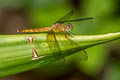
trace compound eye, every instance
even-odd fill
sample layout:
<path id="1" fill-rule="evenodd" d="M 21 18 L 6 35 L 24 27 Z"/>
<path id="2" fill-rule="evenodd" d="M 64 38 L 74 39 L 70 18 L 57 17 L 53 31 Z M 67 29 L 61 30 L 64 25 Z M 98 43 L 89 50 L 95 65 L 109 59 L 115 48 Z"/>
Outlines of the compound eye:
<path id="1" fill-rule="evenodd" d="M 72 30 L 72 23 L 71 25 L 70 23 L 66 25 L 66 29 L 68 30 Z"/>

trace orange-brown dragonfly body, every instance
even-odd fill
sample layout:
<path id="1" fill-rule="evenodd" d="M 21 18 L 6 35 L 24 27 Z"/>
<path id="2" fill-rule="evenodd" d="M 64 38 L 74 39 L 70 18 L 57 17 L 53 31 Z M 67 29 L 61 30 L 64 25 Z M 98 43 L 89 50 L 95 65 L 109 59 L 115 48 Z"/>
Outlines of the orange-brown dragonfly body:
<path id="1" fill-rule="evenodd" d="M 55 32 L 63 32 L 72 30 L 72 25 L 71 24 L 67 24 L 65 27 L 65 25 L 60 23 L 55 23 L 57 24 L 53 24 L 51 27 L 44 27 L 40 28 L 28 29 L 17 30 L 17 32 L 48 32 L 52 30 Z"/>

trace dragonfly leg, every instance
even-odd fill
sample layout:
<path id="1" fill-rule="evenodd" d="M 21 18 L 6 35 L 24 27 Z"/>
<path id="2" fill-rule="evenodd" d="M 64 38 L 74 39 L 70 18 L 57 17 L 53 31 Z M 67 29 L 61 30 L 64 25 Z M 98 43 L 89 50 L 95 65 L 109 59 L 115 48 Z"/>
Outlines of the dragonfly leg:
<path id="1" fill-rule="evenodd" d="M 70 42 L 72 45 L 73 41 L 67 36 L 67 32 L 65 32 L 65 38 L 67 38 Z"/>
<path id="2" fill-rule="evenodd" d="M 38 54 L 35 48 L 33 43 L 33 39 L 34 37 L 33 36 L 30 36 L 26 38 L 28 39 L 30 44 L 32 45 L 32 52 L 33 56 L 32 60 L 40 59 L 39 58 Z"/>

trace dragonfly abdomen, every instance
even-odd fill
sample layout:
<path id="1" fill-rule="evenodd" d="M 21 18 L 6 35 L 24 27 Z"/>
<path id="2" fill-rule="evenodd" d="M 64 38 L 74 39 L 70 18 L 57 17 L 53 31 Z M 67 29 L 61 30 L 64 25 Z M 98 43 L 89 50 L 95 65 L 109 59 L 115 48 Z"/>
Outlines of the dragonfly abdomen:
<path id="1" fill-rule="evenodd" d="M 50 29 L 50 27 L 42 27 L 44 28 L 39 28 L 29 29 L 25 29 L 17 30 L 17 32 L 48 32 Z"/>

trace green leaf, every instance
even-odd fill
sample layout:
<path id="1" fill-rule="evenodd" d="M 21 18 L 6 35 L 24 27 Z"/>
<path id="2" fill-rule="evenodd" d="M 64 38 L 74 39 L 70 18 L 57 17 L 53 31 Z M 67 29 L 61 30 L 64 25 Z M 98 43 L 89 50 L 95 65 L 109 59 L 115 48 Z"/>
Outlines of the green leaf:
<path id="1" fill-rule="evenodd" d="M 98 45 L 115 40 L 120 39 L 120 32 L 116 32 L 118 33 L 112 33 L 100 35 L 74 35 L 75 39 L 75 40 L 80 46 L 81 47 L 71 48 L 65 48 L 70 46 L 68 45 L 60 45 L 61 48 L 62 46 L 62 50 L 63 54 L 57 55 L 51 55 L 52 53 L 49 48 L 47 43 L 46 42 L 46 34 L 32 34 L 14 35 L 0 35 L 0 77 L 1 77 L 18 73 L 33 69 L 38 67 L 48 65 L 46 64 L 52 63 L 56 61 L 57 61 L 63 57 L 59 57 L 62 55 L 66 57 L 76 53 L 84 49 L 90 48 L 90 47 Z M 29 36 L 34 36 L 34 44 L 37 51 L 40 57 L 40 59 L 36 60 L 32 60 L 32 49 L 31 45 L 28 40 L 27 37 Z M 59 42 L 68 43 L 68 39 L 67 41 L 62 35 L 58 40 Z M 55 53 L 57 53 L 56 51 Z"/>

